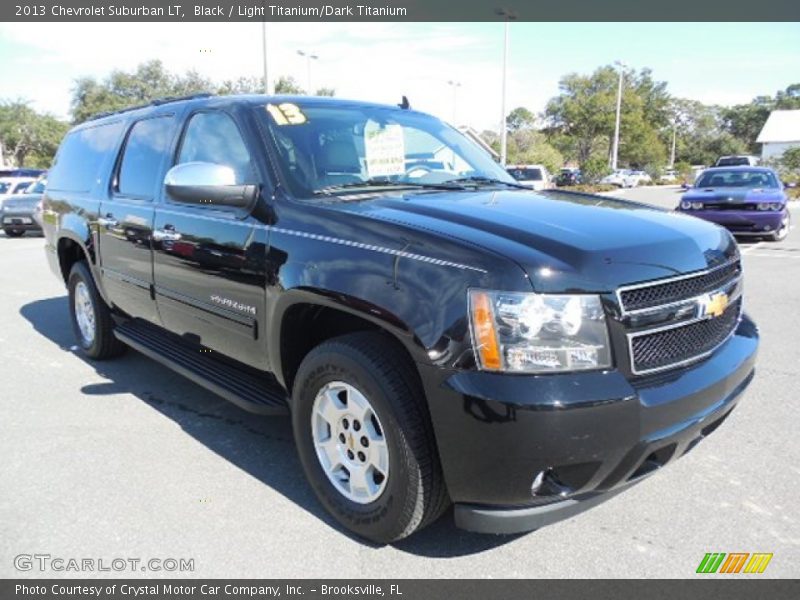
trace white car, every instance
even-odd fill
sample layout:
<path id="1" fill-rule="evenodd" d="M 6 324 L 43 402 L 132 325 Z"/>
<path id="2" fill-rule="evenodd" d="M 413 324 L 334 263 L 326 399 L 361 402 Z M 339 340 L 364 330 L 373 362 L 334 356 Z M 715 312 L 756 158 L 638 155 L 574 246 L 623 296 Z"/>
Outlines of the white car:
<path id="1" fill-rule="evenodd" d="M 652 178 L 643 171 L 638 171 L 627 169 L 618 169 L 602 179 L 600 183 L 615 185 L 624 188 L 630 188 L 635 187 L 643 183 L 652 183 Z"/>
<path id="2" fill-rule="evenodd" d="M 506 167 L 507 172 L 521 184 L 536 190 L 543 190 L 552 187 L 550 174 L 543 165 L 531 164 L 533 165 L 510 165 Z"/>
<path id="3" fill-rule="evenodd" d="M 628 177 L 630 171 L 625 169 L 618 169 L 602 179 L 601 179 L 600 183 L 604 184 L 615 185 L 621 187 L 630 187 L 630 181 Z"/>
<path id="4" fill-rule="evenodd" d="M 725 166 L 758 166 L 760 162 L 760 158 L 758 156 L 750 155 L 730 155 L 728 156 L 722 156 L 718 158 L 714 166 L 718 167 Z"/>
<path id="5" fill-rule="evenodd" d="M 26 177 L 2 177 L 0 180 L 0 200 L 11 195 L 23 193 L 35 180 L 34 178 Z"/>

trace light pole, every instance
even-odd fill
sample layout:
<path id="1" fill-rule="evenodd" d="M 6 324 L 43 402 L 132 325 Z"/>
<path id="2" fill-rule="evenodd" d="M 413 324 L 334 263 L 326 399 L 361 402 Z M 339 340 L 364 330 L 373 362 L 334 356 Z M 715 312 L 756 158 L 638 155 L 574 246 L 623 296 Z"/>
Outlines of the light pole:
<path id="1" fill-rule="evenodd" d="M 266 21 L 262 21 L 262 44 L 263 66 L 263 79 L 264 93 L 269 95 L 270 91 L 270 88 L 268 76 L 267 47 L 266 25 Z"/>
<path id="2" fill-rule="evenodd" d="M 678 126 L 677 117 L 673 121 L 673 130 L 671 150 L 670 161 L 670 169 L 673 169 L 675 164 L 676 152 L 677 124 Z"/>
<path id="3" fill-rule="evenodd" d="M 623 83 L 625 63 L 619 61 L 615 61 L 615 65 L 620 67 L 618 89 L 616 107 L 615 131 L 612 149 L 611 166 L 612 171 L 617 171 L 619 141 L 619 136 L 621 113 L 621 106 Z"/>
<path id="4" fill-rule="evenodd" d="M 311 68 L 311 61 L 319 59 L 318 55 L 316 55 L 307 51 L 297 50 L 297 54 L 306 58 L 307 66 L 307 71 L 308 95 L 313 95 L 312 87 Z"/>
<path id="5" fill-rule="evenodd" d="M 495 10 L 495 14 L 504 18 L 504 41 L 501 96 L 501 119 L 500 162 L 505 167 L 507 156 L 507 134 L 506 111 L 506 93 L 507 71 L 509 40 L 509 21 L 517 18 L 515 13 L 503 8 L 499 8 Z"/>
<path id="6" fill-rule="evenodd" d="M 457 114 L 457 95 L 458 89 L 462 84 L 457 81 L 450 80 L 446 83 L 453 88 L 453 118 L 452 116 L 453 125 L 456 126 Z"/>

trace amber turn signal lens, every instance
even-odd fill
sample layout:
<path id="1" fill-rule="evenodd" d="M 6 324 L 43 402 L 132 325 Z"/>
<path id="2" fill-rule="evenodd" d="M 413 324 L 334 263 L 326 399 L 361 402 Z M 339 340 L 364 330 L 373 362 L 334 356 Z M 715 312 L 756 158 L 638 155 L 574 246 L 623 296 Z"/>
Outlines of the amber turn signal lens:
<path id="1" fill-rule="evenodd" d="M 476 348 L 479 353 L 482 367 L 488 370 L 500 370 L 503 366 L 496 332 L 493 312 L 491 306 L 491 300 L 489 294 L 479 291 L 471 292 L 472 307 L 473 329 L 476 339 Z"/>

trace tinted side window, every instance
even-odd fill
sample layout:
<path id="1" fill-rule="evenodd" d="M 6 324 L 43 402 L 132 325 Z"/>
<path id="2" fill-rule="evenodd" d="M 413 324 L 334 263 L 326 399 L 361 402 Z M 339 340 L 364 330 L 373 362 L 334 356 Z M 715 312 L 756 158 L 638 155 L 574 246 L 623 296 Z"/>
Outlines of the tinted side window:
<path id="1" fill-rule="evenodd" d="M 168 116 L 142 120 L 134 124 L 129 133 L 120 165 L 115 190 L 123 195 L 151 198 L 153 197 L 165 152 L 169 143 L 174 119 Z"/>
<path id="2" fill-rule="evenodd" d="M 93 187 L 103 160 L 109 152 L 113 151 L 121 134 L 123 126 L 121 122 L 116 122 L 70 132 L 62 143 L 49 176 L 49 188 L 56 190 L 82 192 L 88 191 Z"/>
<path id="3" fill-rule="evenodd" d="M 200 112 L 191 117 L 185 132 L 180 151 L 176 164 L 199 161 L 229 166 L 235 170 L 237 183 L 255 183 L 254 170 L 252 166 L 250 154 L 235 123 L 230 116 L 221 112 Z"/>

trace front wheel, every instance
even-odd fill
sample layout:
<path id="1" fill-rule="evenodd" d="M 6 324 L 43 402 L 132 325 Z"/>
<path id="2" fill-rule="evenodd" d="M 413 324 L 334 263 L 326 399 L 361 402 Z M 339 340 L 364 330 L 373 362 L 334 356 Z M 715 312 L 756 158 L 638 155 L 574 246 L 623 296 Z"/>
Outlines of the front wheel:
<path id="1" fill-rule="evenodd" d="M 80 346 L 88 357 L 100 360 L 114 357 L 122 354 L 125 350 L 126 346 L 115 337 L 113 332 L 114 324 L 109 307 L 105 303 L 99 294 L 88 266 L 85 262 L 79 261 L 72 267 L 68 280 L 70 314 L 74 332 Z"/>
<path id="2" fill-rule="evenodd" d="M 412 361 L 389 338 L 377 333 L 355 333 L 325 342 L 310 352 L 299 367 L 294 387 L 292 411 L 293 429 L 303 469 L 317 496 L 329 513 L 344 526 L 358 535 L 378 543 L 389 543 L 403 538 L 437 519 L 449 503 L 444 483 L 424 394 Z"/>

